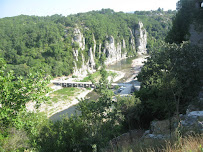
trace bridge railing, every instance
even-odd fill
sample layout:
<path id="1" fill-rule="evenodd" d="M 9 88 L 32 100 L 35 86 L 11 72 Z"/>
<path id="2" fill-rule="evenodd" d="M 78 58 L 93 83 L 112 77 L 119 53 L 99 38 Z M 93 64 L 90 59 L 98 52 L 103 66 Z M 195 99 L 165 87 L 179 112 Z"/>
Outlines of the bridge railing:
<path id="1" fill-rule="evenodd" d="M 60 81 L 51 81 L 53 84 L 58 85 L 64 87 L 75 87 L 90 88 L 96 88 L 97 84 L 93 84 L 90 82 L 74 82 Z M 125 84 L 123 83 L 112 83 L 111 86 L 111 88 L 114 88 L 116 86 L 121 86 Z"/>

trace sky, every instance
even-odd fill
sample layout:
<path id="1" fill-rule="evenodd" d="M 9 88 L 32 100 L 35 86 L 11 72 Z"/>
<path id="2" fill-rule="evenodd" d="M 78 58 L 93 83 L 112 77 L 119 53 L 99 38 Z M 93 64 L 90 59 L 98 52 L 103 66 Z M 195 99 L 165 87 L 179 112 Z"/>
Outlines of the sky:
<path id="1" fill-rule="evenodd" d="M 165 10 L 175 10 L 176 8 L 176 4 L 178 0 L 0 0 L 0 18 L 7 17 L 15 16 L 23 14 L 25 15 L 29 15 L 44 16 L 56 14 L 61 14 L 65 16 L 72 14 L 73 14 L 95 10 L 100 10 L 103 8 L 110 8 L 117 12 L 121 11 L 126 12 L 130 12 L 142 10 L 157 10 L 159 7 L 164 9 Z"/>

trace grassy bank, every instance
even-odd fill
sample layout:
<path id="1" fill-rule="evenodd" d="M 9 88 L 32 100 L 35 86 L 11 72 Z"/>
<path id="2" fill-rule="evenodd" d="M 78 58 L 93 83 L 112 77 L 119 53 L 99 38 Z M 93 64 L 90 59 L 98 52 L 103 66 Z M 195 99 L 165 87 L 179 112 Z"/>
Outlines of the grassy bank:
<path id="1" fill-rule="evenodd" d="M 82 92 L 87 91 L 87 89 L 81 88 L 83 89 L 79 88 L 71 87 L 66 87 L 68 88 L 63 88 L 55 91 L 49 94 L 50 100 L 47 102 L 42 104 L 39 109 L 39 112 L 43 112 L 49 117 L 54 114 L 54 113 L 59 112 L 63 110 L 71 105 L 74 99 L 78 97 Z"/>
<path id="2" fill-rule="evenodd" d="M 100 71 L 98 71 L 96 72 L 91 74 L 87 74 L 89 75 L 82 80 L 79 81 L 81 82 L 90 82 L 92 80 L 97 81 L 95 82 L 99 81 L 99 80 L 101 77 Z M 110 71 L 108 71 L 107 74 L 107 76 L 109 76 L 113 78 L 115 78 L 118 74 L 114 72 Z"/>
<path id="3" fill-rule="evenodd" d="M 50 94 L 51 100 L 53 102 L 57 102 L 61 100 L 67 100 L 71 98 L 73 96 L 77 94 L 77 92 L 81 89 L 72 87 L 68 87 L 66 88 L 65 88 L 55 91 L 54 92 Z"/>

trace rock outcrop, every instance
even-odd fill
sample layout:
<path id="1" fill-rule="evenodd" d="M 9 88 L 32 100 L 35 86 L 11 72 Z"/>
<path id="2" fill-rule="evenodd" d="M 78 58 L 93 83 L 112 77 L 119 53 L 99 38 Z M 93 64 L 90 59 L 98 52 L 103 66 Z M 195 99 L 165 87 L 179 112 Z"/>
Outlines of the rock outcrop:
<path id="1" fill-rule="evenodd" d="M 133 143 L 135 141 L 139 140 L 143 135 L 144 131 L 142 130 L 130 130 L 130 131 L 119 136 L 113 139 L 109 142 L 109 146 L 110 145 L 114 148 L 118 147 L 117 146 L 121 147 L 129 143 Z"/>
<path id="2" fill-rule="evenodd" d="M 74 36 L 72 40 L 72 44 L 76 44 L 79 46 L 74 48 L 73 49 L 73 56 L 75 60 L 73 64 L 74 64 L 73 71 L 73 75 L 80 75 L 80 74 L 85 72 L 86 68 L 85 67 L 87 66 L 84 66 L 84 56 L 82 56 L 82 68 L 78 68 L 77 65 L 76 61 L 77 62 L 78 62 L 79 52 L 78 54 L 79 50 L 80 49 L 84 50 L 85 48 L 85 39 L 79 28 L 77 28 L 79 27 L 75 28 L 73 34 Z"/>
<path id="3" fill-rule="evenodd" d="M 121 48 L 122 50 L 122 46 L 121 42 L 120 42 L 116 44 L 115 43 L 114 37 L 113 36 L 109 36 L 105 44 L 105 46 L 103 52 L 106 56 L 106 59 L 105 64 L 107 65 L 117 61 L 119 61 L 124 58 L 126 57 L 126 53 L 123 53 L 122 55 Z"/>
<path id="4" fill-rule="evenodd" d="M 177 122 L 177 121 L 174 117 L 173 119 L 172 117 L 171 122 L 168 120 L 156 121 L 152 121 L 150 126 L 150 130 L 147 130 L 144 134 L 142 138 L 143 139 L 161 139 L 166 140 L 164 139 L 170 138 L 170 134 L 173 134 L 178 125 Z M 189 132 L 194 132 L 203 133 L 203 111 L 191 111 L 193 112 L 189 112 L 185 115 L 180 114 L 180 126 L 179 126 L 182 131 L 182 133 L 187 135 L 191 133 Z"/>
<path id="5" fill-rule="evenodd" d="M 193 112 L 189 112 L 185 115 L 180 115 L 181 123 L 182 126 L 185 132 L 195 131 L 203 133 L 203 111 L 191 111 Z"/>
<path id="6" fill-rule="evenodd" d="M 79 44 L 79 49 L 80 47 L 83 51 L 85 48 L 85 39 L 79 28 L 77 28 L 79 27 L 75 28 L 73 33 L 74 35 L 73 40 L 71 41 L 76 42 Z"/>
<path id="7" fill-rule="evenodd" d="M 83 54 L 82 53 L 80 54 L 78 53 L 80 48 L 81 51 L 84 51 L 85 49 L 85 38 L 84 36 L 78 27 L 76 27 L 73 32 L 74 36 L 72 40 L 73 45 L 75 43 L 79 45 L 79 47 L 73 48 L 73 55 L 75 59 L 74 63 L 73 74 L 74 75 L 78 76 L 81 75 L 87 75 L 88 72 L 92 72 L 96 71 L 94 69 L 95 67 L 94 56 L 92 52 L 92 48 L 89 49 L 88 54 L 89 57 L 87 62 L 85 62 L 85 58 Z M 78 62 L 79 55 L 81 55 L 82 62 L 81 60 L 80 62 L 82 63 L 81 67 L 77 67 L 77 63 L 75 62 Z M 94 48 L 95 51 L 96 47 L 96 45 Z"/>
<path id="8" fill-rule="evenodd" d="M 130 28 L 129 27 L 130 35 L 130 42 L 131 46 L 130 46 L 132 50 L 135 50 L 136 49 L 135 42 L 135 31 L 134 34 Z"/>
<path id="9" fill-rule="evenodd" d="M 142 22 L 139 22 L 137 30 L 136 28 L 135 31 L 136 45 L 138 50 L 137 51 L 138 54 L 147 54 L 147 47 L 146 49 L 147 43 L 147 32 L 145 28 L 144 27 Z"/>
<path id="10" fill-rule="evenodd" d="M 96 68 L 95 67 L 94 55 L 91 47 L 88 52 L 89 60 L 89 67 L 92 69 Z M 96 47 L 96 46 L 95 45 L 95 47 Z M 95 52 L 95 51 L 94 50 L 94 52 Z"/>

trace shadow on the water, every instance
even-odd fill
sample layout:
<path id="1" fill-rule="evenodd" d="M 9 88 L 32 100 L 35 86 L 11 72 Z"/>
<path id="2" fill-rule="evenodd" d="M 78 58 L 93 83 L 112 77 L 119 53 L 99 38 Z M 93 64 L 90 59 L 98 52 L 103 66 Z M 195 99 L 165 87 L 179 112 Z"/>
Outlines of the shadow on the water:
<path id="1" fill-rule="evenodd" d="M 76 109 L 76 105 L 74 105 L 70 107 L 51 116 L 52 117 L 48 118 L 54 122 L 61 120 L 61 119 L 63 116 L 68 117 L 70 117 L 72 115 L 77 115 L 75 114 L 79 115 L 82 113 Z M 100 97 L 99 96 L 95 91 L 91 91 L 93 92 L 88 93 L 86 97 L 88 100 L 96 100 Z"/>
<path id="2" fill-rule="evenodd" d="M 69 116 L 73 115 L 77 114 L 75 113 L 80 114 L 80 111 L 76 110 L 76 105 L 74 105 L 70 107 L 69 108 L 55 114 L 50 117 L 50 121 L 51 120 L 55 122 L 59 120 L 64 116 L 66 116 L 71 117 Z"/>

